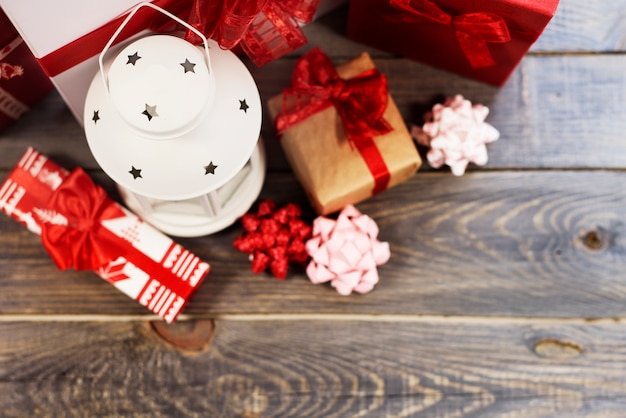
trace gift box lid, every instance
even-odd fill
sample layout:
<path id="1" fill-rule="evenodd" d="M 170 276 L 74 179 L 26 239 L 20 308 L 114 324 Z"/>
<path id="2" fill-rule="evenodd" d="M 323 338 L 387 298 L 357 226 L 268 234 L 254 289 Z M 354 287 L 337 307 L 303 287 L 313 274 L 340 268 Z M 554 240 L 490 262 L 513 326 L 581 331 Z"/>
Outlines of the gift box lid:
<path id="1" fill-rule="evenodd" d="M 519 0 L 502 0 L 487 2 L 460 2 L 453 0 L 361 0 L 350 4 L 346 35 L 352 40 L 442 69 L 497 86 L 503 85 L 528 51 L 541 34 L 556 11 L 558 0 L 541 0 L 530 2 Z"/>
<path id="2" fill-rule="evenodd" d="M 35 56 L 39 58 L 44 56 L 101 26 L 115 18 L 139 2 L 135 0 L 108 0 L 97 7 L 97 12 L 94 12 L 94 2 L 81 0 L 66 0 L 60 2 L 41 0 L 22 1 L 0 0 L 0 4 L 19 33 L 26 34 L 25 40 Z"/>

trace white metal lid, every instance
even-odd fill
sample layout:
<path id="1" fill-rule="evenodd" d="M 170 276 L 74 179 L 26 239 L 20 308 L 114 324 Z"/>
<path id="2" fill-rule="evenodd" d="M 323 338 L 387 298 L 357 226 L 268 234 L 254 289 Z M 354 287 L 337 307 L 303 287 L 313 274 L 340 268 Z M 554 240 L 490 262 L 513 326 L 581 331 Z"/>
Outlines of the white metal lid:
<path id="1" fill-rule="evenodd" d="M 200 49 L 179 38 L 167 35 L 153 35 L 136 41 L 125 47 L 115 58 L 104 65 L 108 81 L 108 91 L 100 73 L 96 74 L 87 94 L 84 117 L 85 132 L 89 146 L 97 162 L 114 181 L 130 191 L 150 198 L 168 200 L 182 200 L 205 194 L 220 187 L 237 174 L 247 162 L 255 148 L 260 134 L 262 111 L 258 89 L 248 69 L 232 52 L 220 49 L 214 41 L 209 40 L 210 66 L 215 81 L 214 85 L 204 62 L 206 58 Z M 143 70 L 143 74 L 135 74 L 135 70 Z"/>
<path id="2" fill-rule="evenodd" d="M 211 109 L 215 93 L 214 76 L 208 72 L 207 59 L 200 49 L 182 39 L 172 36 L 155 35 L 142 38 L 123 49 L 112 62 L 107 74 L 109 91 L 113 105 L 123 120 L 140 135 L 156 139 L 167 139 L 179 136 L 194 128 Z"/>

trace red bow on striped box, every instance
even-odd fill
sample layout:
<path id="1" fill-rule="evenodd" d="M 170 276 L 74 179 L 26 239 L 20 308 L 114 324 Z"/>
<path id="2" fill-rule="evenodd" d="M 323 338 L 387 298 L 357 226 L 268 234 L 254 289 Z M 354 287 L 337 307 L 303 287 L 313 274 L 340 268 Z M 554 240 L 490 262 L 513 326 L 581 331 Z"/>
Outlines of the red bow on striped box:
<path id="1" fill-rule="evenodd" d="M 0 188 L 0 209 L 27 227 L 30 231 L 40 235 L 44 246 L 59 269 L 91 270 L 133 299 L 137 301 L 168 322 L 173 322 L 183 309 L 209 272 L 211 266 L 110 199 L 102 188 L 94 184 L 88 175 L 79 167 L 70 173 L 32 148 L 28 149 Z"/>

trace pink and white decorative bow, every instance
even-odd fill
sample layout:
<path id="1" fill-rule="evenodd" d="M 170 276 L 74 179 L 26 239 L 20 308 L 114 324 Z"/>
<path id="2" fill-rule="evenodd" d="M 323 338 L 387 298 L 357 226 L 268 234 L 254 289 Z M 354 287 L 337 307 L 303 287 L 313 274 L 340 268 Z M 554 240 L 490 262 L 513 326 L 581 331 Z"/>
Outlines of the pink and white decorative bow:
<path id="1" fill-rule="evenodd" d="M 485 121 L 489 111 L 488 107 L 480 104 L 473 105 L 461 95 L 457 95 L 452 98 L 448 98 L 443 104 L 436 104 L 431 111 L 424 115 L 425 124 L 421 127 L 413 126 L 411 133 L 414 139 L 420 144 L 430 148 L 427 154 L 427 160 L 432 167 L 439 168 L 445 164 L 450 166 L 452 173 L 457 176 L 462 176 L 470 162 L 480 166 L 485 165 L 488 160 L 486 144 L 497 140 L 500 136 L 499 131 Z"/>
<path id="2" fill-rule="evenodd" d="M 340 213 L 336 220 L 320 216 L 313 221 L 313 235 L 306 243 L 306 251 L 312 258 L 307 267 L 306 271 L 309 278 L 315 284 L 330 282 L 340 295 L 348 295 L 352 292 L 366 293 L 372 290 L 379 280 L 377 267 L 387 262 L 390 257 L 389 243 L 377 240 L 379 228 L 373 219 L 366 215 L 361 214 L 354 206 L 348 205 Z"/>

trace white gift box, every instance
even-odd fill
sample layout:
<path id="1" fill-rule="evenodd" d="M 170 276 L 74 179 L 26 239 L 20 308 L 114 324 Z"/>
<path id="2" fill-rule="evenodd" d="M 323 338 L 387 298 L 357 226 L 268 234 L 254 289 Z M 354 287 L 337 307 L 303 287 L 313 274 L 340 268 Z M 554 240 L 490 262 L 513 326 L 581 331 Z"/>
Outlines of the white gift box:
<path id="1" fill-rule="evenodd" d="M 65 0 L 61 3 L 47 0 L 34 0 L 24 1 L 0 0 L 0 5 L 12 22 L 46 72 L 74 115 L 81 125 L 86 94 L 90 84 L 98 70 L 98 55 L 121 21 L 116 25 L 110 25 L 141 0 L 107 0 L 106 2 L 94 0 Z M 175 2 L 171 0 L 156 0 L 155 4 L 165 4 Z M 101 32 L 89 40 L 87 36 L 92 35 L 97 28 Z M 109 28 L 104 28 L 109 23 Z"/>
<path id="2" fill-rule="evenodd" d="M 82 125 L 83 112 L 86 94 L 92 80 L 98 69 L 98 56 L 126 13 L 141 1 L 137 0 L 65 0 L 61 2 L 45 0 L 0 0 L 0 5 L 48 75 L 78 121 Z M 193 0 L 153 0 L 154 4 L 176 13 L 176 10 L 188 10 Z M 347 0 L 322 0 L 316 14 L 316 18 L 347 2 Z M 138 17 L 133 38 L 148 32 L 151 24 L 150 17 Z M 113 48 L 110 53 L 115 54 L 117 49 Z M 125 41 L 123 36 L 119 41 Z"/>

